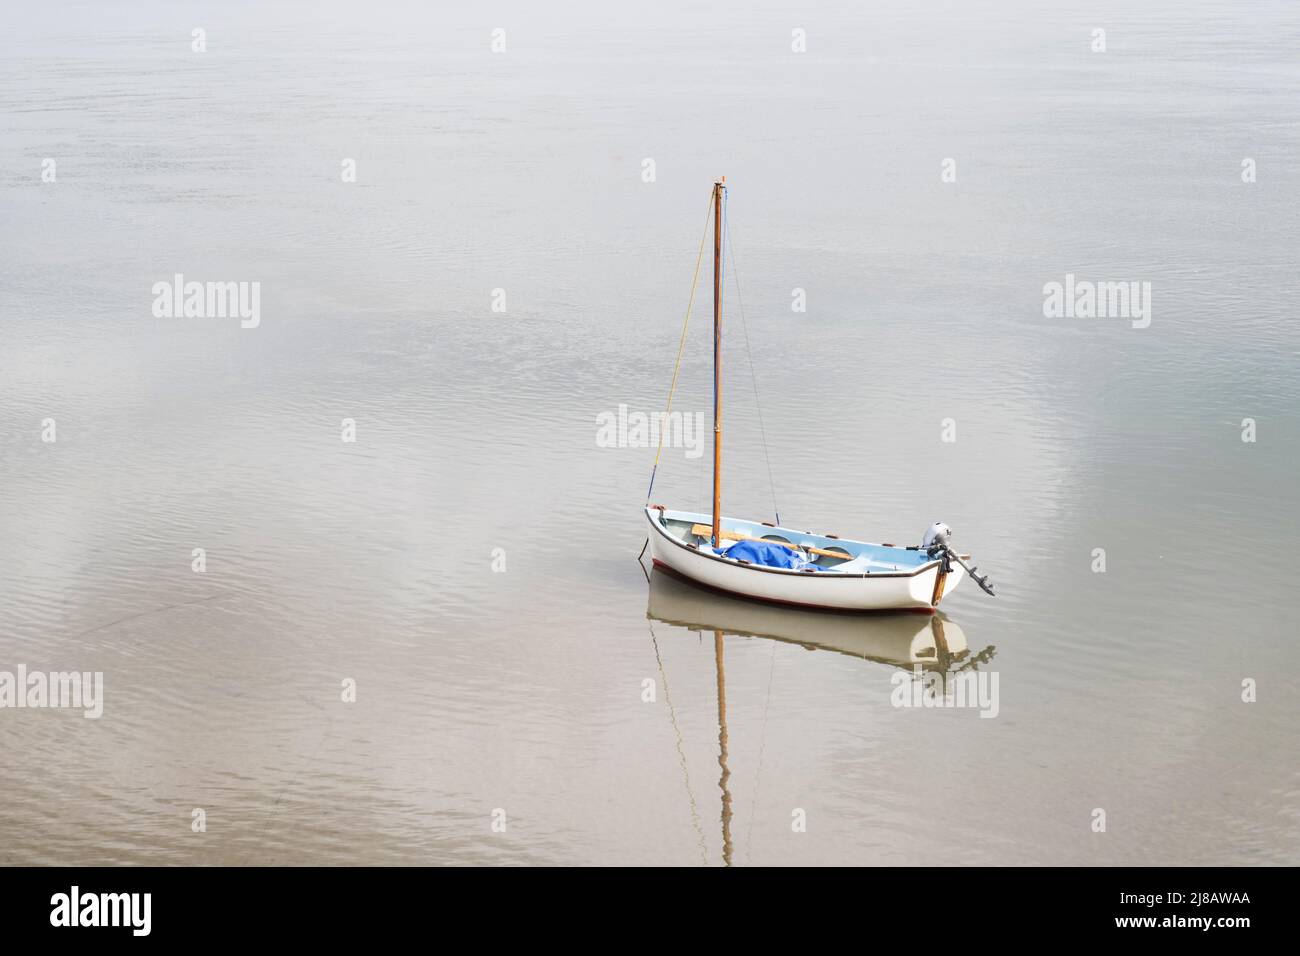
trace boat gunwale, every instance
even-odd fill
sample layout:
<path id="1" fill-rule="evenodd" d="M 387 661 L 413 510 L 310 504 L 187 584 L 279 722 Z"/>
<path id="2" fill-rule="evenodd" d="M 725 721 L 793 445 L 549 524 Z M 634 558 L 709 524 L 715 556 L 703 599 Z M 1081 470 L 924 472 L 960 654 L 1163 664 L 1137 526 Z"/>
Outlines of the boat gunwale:
<path id="1" fill-rule="evenodd" d="M 655 520 L 652 512 L 665 510 L 646 506 L 645 511 L 647 520 L 655 531 L 666 540 L 685 551 L 712 560 L 721 562 L 726 566 L 749 570 L 789 575 L 802 576 L 810 572 L 800 570 L 777 568 L 754 564 L 742 564 L 737 560 L 706 552 L 701 548 L 694 548 L 674 536 Z M 825 579 L 857 580 L 893 577 L 913 577 L 942 563 L 940 559 L 934 559 L 919 566 L 911 572 L 889 571 L 858 573 L 835 572 L 834 569 L 824 569 L 813 573 Z M 864 544 L 875 547 L 881 546 L 842 538 L 856 544 Z"/>

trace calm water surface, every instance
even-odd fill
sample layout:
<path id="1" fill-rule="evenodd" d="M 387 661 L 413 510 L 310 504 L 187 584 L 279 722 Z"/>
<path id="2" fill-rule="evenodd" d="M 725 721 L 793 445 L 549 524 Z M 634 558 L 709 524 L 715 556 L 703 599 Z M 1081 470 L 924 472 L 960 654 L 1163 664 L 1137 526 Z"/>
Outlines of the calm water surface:
<path id="1" fill-rule="evenodd" d="M 105 713 L 0 709 L 0 863 L 1275 864 L 1300 862 L 1300 685 L 1293 564 L 1300 538 L 1296 267 L 1300 244 L 1300 14 L 1292 4 L 902 5 L 881 11 L 841 4 L 549 12 L 507 4 L 485 19 L 406 5 L 138 4 L 122 12 L 85 2 L 20 13 L 0 46 L 0 669 L 103 671 Z M 966 583 L 936 617 L 846 619 L 758 609 L 645 575 L 636 563 L 652 449 L 596 447 L 598 414 L 663 406 L 712 179 L 726 173 L 740 288 L 727 333 L 726 514 L 773 520 L 764 436 L 783 522 L 853 537 L 911 543 L 940 518 L 1000 588 L 991 600 Z M 152 316 L 152 283 L 172 277 L 261 282 L 261 324 Z M 1065 277 L 1153 284 L 1151 327 L 1116 319 L 1044 319 L 1042 286 Z M 894 708 L 892 676 L 913 662 L 998 675 L 999 711 Z M 654 500 L 707 510 L 709 457 L 666 451 Z M 693 322 L 676 407 L 710 409 L 707 311 Z M 794 27 L 807 29 L 808 53 L 789 52 Z M 490 53 L 492 26 L 506 29 L 507 51 Z M 207 29 L 207 53 L 190 52 L 194 27 Z M 42 159 L 57 160 L 57 183 L 41 183 Z M 342 159 L 357 160 L 357 183 L 341 183 Z M 1256 159 L 1258 182 L 1241 182 L 1242 158 Z M 1088 50 L 1096 27 L 1107 30 L 1107 53 Z"/>

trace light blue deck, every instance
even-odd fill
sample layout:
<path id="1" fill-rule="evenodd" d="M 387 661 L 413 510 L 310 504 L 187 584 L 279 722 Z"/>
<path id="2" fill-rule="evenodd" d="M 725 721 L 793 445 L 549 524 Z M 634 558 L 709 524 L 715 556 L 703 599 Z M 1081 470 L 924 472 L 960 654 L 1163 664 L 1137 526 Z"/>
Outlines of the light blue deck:
<path id="1" fill-rule="evenodd" d="M 922 551 L 833 537 L 785 527 L 773 527 L 759 522 L 723 516 L 720 523 L 723 530 L 744 534 L 751 537 L 785 541 L 792 544 L 828 550 L 841 550 L 847 554 L 849 561 L 838 564 L 834 558 L 819 557 L 817 563 L 828 570 L 840 570 L 859 574 L 883 571 L 911 571 L 933 560 Z M 709 543 L 691 534 L 691 527 L 696 524 L 712 524 L 712 515 L 665 509 L 663 520 L 670 533 L 684 541 L 705 544 Z"/>

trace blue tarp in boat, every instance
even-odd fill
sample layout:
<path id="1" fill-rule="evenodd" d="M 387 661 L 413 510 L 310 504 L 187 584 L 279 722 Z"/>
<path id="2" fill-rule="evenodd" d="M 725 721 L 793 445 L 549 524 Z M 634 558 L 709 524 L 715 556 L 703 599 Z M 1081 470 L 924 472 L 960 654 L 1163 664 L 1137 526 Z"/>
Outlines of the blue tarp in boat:
<path id="1" fill-rule="evenodd" d="M 754 564 L 779 568 L 798 570 L 818 567 L 806 559 L 801 552 L 771 542 L 743 540 L 730 544 L 727 548 L 718 550 L 729 558 L 748 561 Z"/>

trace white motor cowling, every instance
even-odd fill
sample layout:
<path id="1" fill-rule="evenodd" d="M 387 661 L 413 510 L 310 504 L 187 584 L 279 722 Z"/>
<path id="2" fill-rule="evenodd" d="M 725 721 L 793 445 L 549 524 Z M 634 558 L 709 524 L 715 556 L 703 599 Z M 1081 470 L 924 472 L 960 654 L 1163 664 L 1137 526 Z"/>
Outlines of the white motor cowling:
<path id="1" fill-rule="evenodd" d="M 937 549 L 946 548 L 952 533 L 950 527 L 941 522 L 936 522 L 925 532 L 921 546 L 921 550 L 928 552 Z"/>

